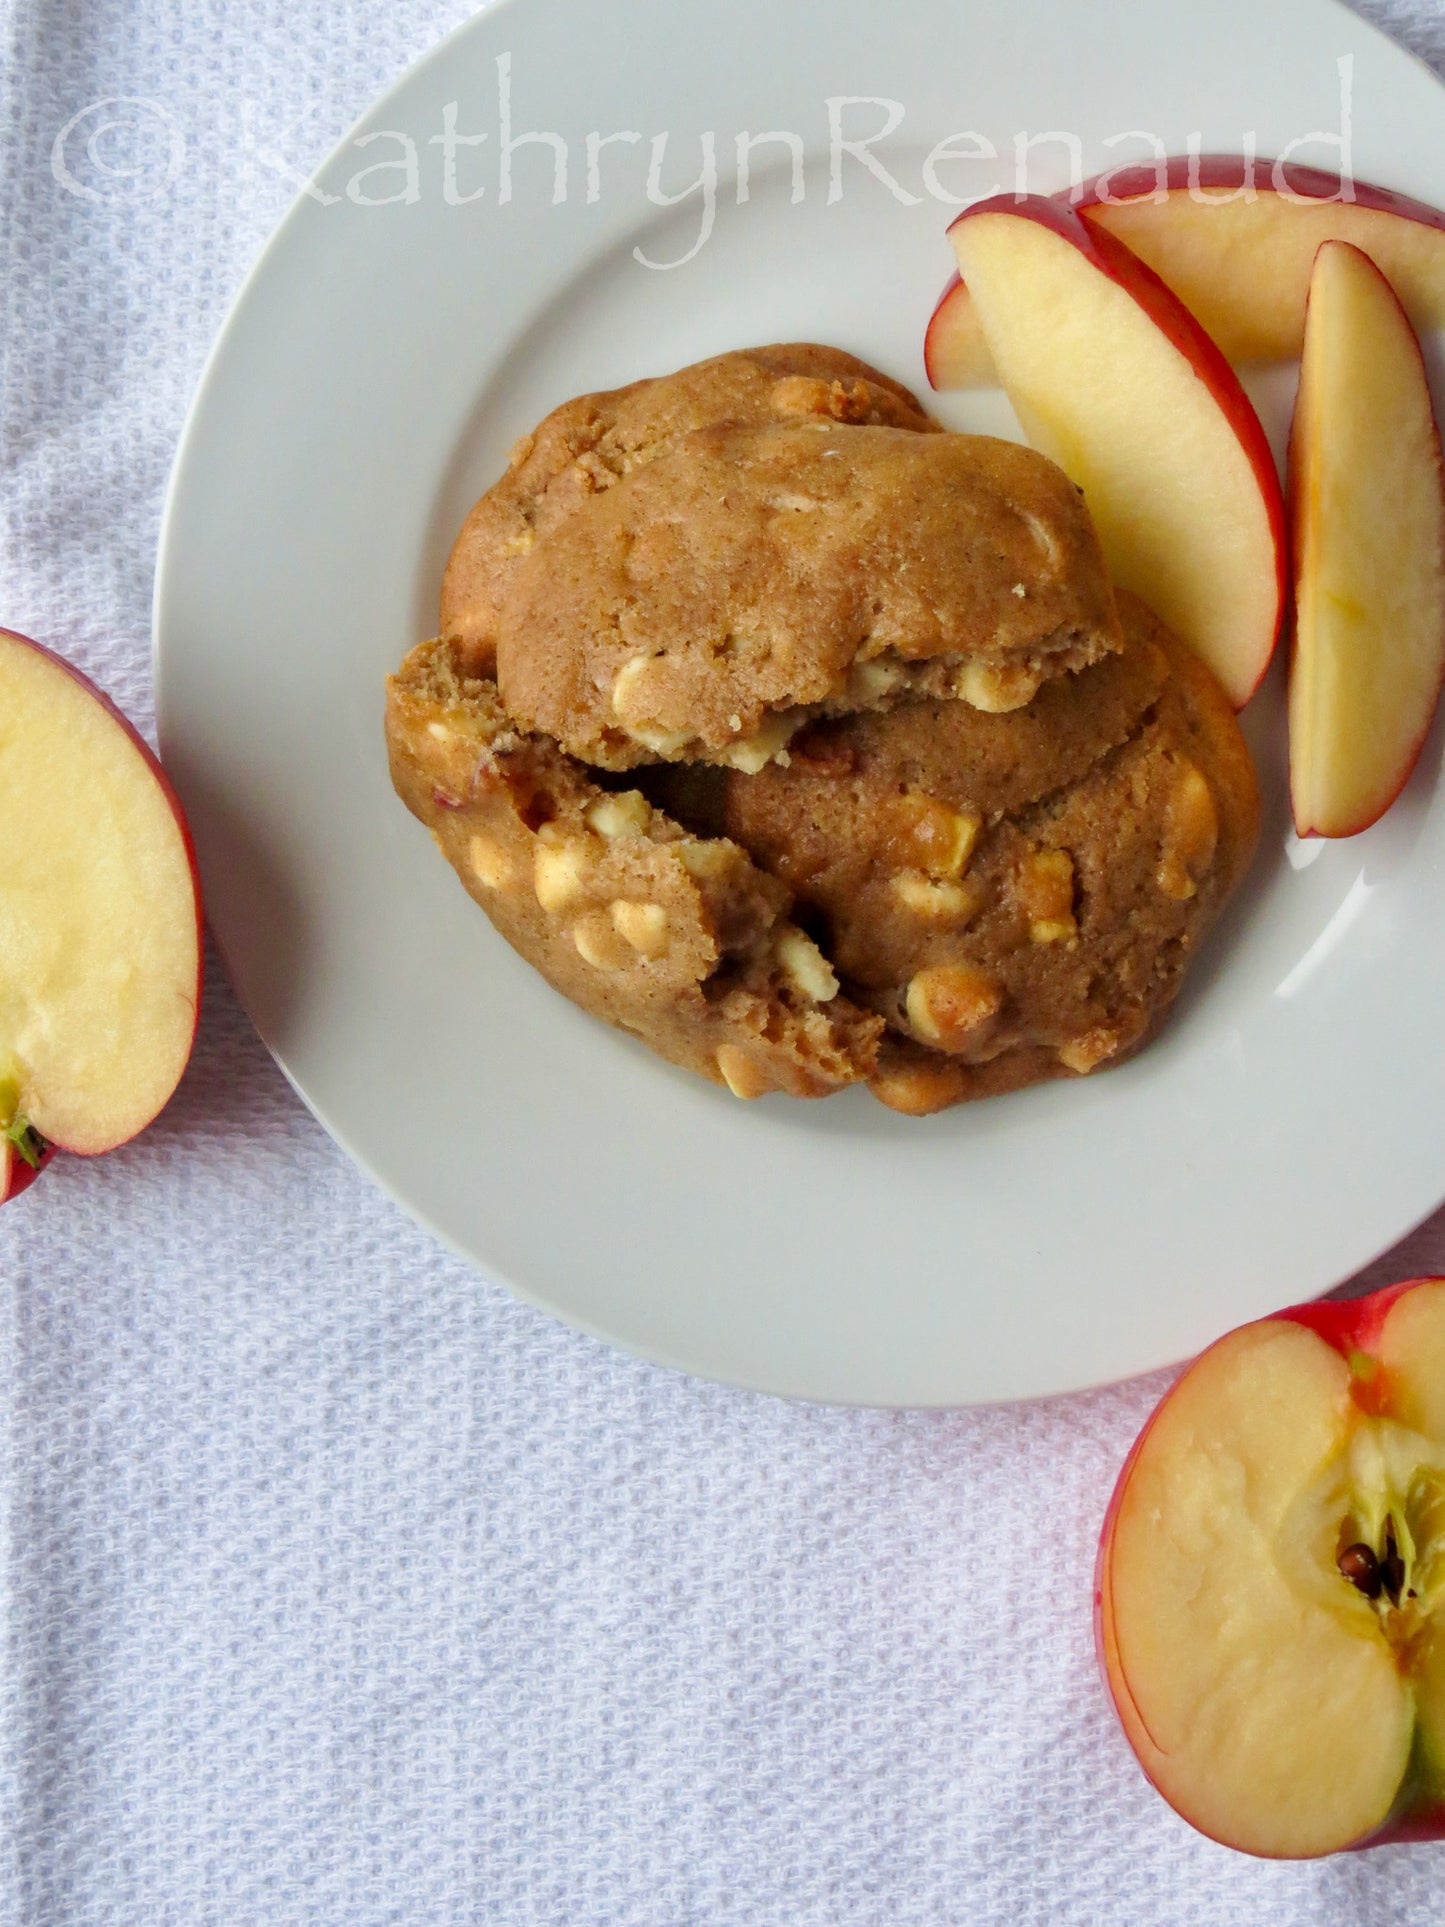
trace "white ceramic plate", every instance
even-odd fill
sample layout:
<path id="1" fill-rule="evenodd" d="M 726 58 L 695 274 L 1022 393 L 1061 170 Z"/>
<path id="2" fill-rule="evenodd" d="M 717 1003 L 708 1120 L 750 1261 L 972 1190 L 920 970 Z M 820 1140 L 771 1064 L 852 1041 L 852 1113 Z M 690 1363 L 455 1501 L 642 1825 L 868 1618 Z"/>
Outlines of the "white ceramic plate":
<path id="1" fill-rule="evenodd" d="M 560 399 L 749 343 L 804 337 L 845 345 L 922 390 L 922 326 L 949 267 L 948 204 L 926 191 L 925 157 L 949 133 L 981 134 L 1003 158 L 938 165 L 936 186 L 968 198 L 1014 182 L 1016 138 L 1067 131 L 1087 172 L 1162 144 L 1272 154 L 1305 134 L 1341 131 L 1344 59 L 1355 173 L 1445 203 L 1445 110 L 1428 73 L 1330 0 L 1219 4 L 828 0 L 522 0 L 492 8 L 442 45 L 366 117 L 282 224 L 231 315 L 195 401 L 172 482 L 156 586 L 156 645 L 163 750 L 193 817 L 212 926 L 244 1005 L 292 1081 L 338 1141 L 423 1223 L 520 1293 L 625 1347 L 715 1378 L 814 1398 L 903 1405 L 1001 1400 L 1109 1380 L 1183 1357 L 1237 1321 L 1329 1289 L 1427 1215 L 1445 1191 L 1445 816 L 1438 731 L 1406 796 L 1379 828 L 1342 846 L 1294 846 L 1286 831 L 1279 687 L 1270 685 L 1248 714 L 1268 799 L 1262 855 L 1161 1040 L 1119 1072 L 909 1122 L 857 1092 L 819 1104 L 733 1101 L 563 1003 L 494 933 L 389 789 L 381 735 L 382 676 L 431 627 L 440 571 L 456 527 L 519 433 Z M 654 187 L 675 194 L 700 179 L 709 132 L 719 174 L 713 230 L 687 263 L 670 268 L 702 235 L 704 189 L 668 209 L 646 199 L 653 136 L 668 135 Z M 559 203 L 552 144 L 515 147 L 510 200 L 501 197 L 501 76 L 510 83 L 511 134 L 558 133 L 570 163 Z M 794 133 L 804 160 L 798 201 L 786 142 L 755 149 L 747 202 L 736 199 L 736 135 Z M 880 158 L 910 203 L 829 139 L 867 137 L 898 113 Z M 1049 190 L 1068 178 L 1067 142 L 1026 147 L 1030 184 Z M 1008 430 L 998 398 L 952 398 L 951 424 Z M 450 199 L 445 180 L 448 103 L 459 135 Z M 589 198 L 588 133 L 641 135 L 593 147 L 597 192 Z M 1318 142 L 1298 157 L 1339 164 Z"/>

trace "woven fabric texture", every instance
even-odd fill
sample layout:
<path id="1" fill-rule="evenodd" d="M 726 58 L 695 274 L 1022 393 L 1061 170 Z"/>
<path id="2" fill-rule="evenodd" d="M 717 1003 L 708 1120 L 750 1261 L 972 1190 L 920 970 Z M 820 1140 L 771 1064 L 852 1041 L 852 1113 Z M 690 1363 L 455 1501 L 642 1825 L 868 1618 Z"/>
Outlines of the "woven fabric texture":
<path id="1" fill-rule="evenodd" d="M 1114 1472 L 1166 1376 L 1083 1396 L 977 1413 L 906 1414 L 810 1408 L 714 1387 L 625 1358 L 529 1309 L 442 1251 L 333 1147 L 274 1067 L 213 967 L 195 1057 L 176 1099 L 149 1133 L 102 1161 L 64 1161 L 0 1219 L 0 1922 L 6 1927 L 302 1927 L 481 1922 L 525 1927 L 935 1927 L 958 1922 L 1403 1927 L 1440 1918 L 1441 1852 L 1412 1846 L 1305 1867 L 1252 1863 L 1197 1837 L 1146 1787 L 1105 1704 L 1094 1670 L 1089 1598 L 1096 1532 Z M 0 621 L 62 647 L 150 729 L 149 606 L 162 491 L 201 363 L 246 270 L 303 176 L 368 102 L 467 12 L 454 0 L 254 0 L 8 0 L 0 18 Z M 1388 2 L 1370 13 L 1445 72 L 1445 6 Z M 1445 1266 L 1445 1214 L 1376 1266 L 1373 1281 Z M 87 155 L 100 101 L 126 124 Z"/>

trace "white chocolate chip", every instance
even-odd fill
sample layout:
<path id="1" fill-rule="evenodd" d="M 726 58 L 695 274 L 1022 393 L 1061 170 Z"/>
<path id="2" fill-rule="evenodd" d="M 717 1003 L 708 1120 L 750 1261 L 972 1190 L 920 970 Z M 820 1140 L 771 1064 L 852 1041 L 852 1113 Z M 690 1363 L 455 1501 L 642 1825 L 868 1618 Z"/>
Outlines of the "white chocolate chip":
<path id="1" fill-rule="evenodd" d="M 1058 1049 L 1059 1060 L 1068 1069 L 1080 1075 L 1086 1074 L 1117 1053 L 1121 1041 L 1118 1033 L 1110 1028 L 1098 1026 L 1067 1042 Z"/>
<path id="2" fill-rule="evenodd" d="M 665 729 L 655 720 L 659 692 L 657 685 L 660 676 L 665 680 L 666 659 L 660 655 L 637 654 L 624 663 L 614 679 L 611 695 L 611 706 L 632 740 L 662 757 L 673 756 L 692 741 L 689 732 Z"/>
<path id="3" fill-rule="evenodd" d="M 1028 510 L 1020 510 L 1021 515 L 1041 553 L 1045 573 L 1051 575 L 1058 574 L 1062 558 L 1060 548 L 1053 531 L 1039 516 Z"/>
<path id="4" fill-rule="evenodd" d="M 917 868 L 934 877 L 957 879 L 968 868 L 984 824 L 979 813 L 960 811 L 925 792 L 910 792 L 892 801 L 889 811 L 891 852 L 904 868 Z"/>
<path id="5" fill-rule="evenodd" d="M 433 721 L 428 724 L 428 733 L 439 742 L 449 742 L 452 737 L 452 731 L 448 726 L 438 721 Z"/>
<path id="6" fill-rule="evenodd" d="M 971 662 L 962 666 L 955 679 L 955 693 L 962 700 L 984 713 L 1006 713 L 1025 706 L 1035 695 L 1043 679 L 1041 672 L 1026 665 L 999 665 Z"/>
<path id="7" fill-rule="evenodd" d="M 630 790 L 620 793 L 603 795 L 592 802 L 585 812 L 587 822 L 600 835 L 609 841 L 646 834 L 652 822 L 652 807 L 640 791 Z"/>
<path id="8" fill-rule="evenodd" d="M 635 655 L 622 665 L 614 680 L 611 699 L 613 711 L 623 722 L 641 724 L 650 721 L 650 707 L 647 701 L 647 685 L 653 674 L 653 665 L 658 658 L 647 655 Z"/>
<path id="9" fill-rule="evenodd" d="M 966 1073 L 958 1064 L 935 1055 L 931 1061 L 896 1065 L 877 1071 L 869 1081 L 869 1089 L 877 1099 L 890 1108 L 911 1116 L 928 1115 L 957 1102 L 962 1095 Z"/>
<path id="10" fill-rule="evenodd" d="M 711 842 L 687 839 L 672 846 L 683 866 L 692 877 L 699 879 L 716 879 L 725 875 L 735 867 L 738 861 L 738 851 L 724 842 Z"/>
<path id="11" fill-rule="evenodd" d="M 755 1099 L 774 1088 L 774 1084 L 748 1054 L 736 1045 L 724 1044 L 716 1052 L 716 1063 L 720 1074 L 732 1093 L 741 1099 Z"/>
<path id="12" fill-rule="evenodd" d="M 639 725 L 629 729 L 628 734 L 633 741 L 663 757 L 673 757 L 693 740 L 690 734 L 684 731 L 671 731 L 656 727 Z"/>
<path id="13" fill-rule="evenodd" d="M 970 1047 L 979 1031 L 995 1017 L 1003 1004 L 1002 988 L 985 973 L 969 965 L 941 965 L 922 970 L 911 979 L 904 998 L 907 1019 L 917 1037 L 945 1051 L 958 1052 Z"/>
<path id="14" fill-rule="evenodd" d="M 864 705 L 882 700 L 902 679 L 904 672 L 898 664 L 880 659 L 853 663 L 848 675 L 847 694 L 850 701 Z"/>
<path id="15" fill-rule="evenodd" d="M 645 958 L 656 959 L 664 955 L 668 946 L 668 919 L 666 910 L 658 904 L 617 899 L 611 905 L 611 917 L 616 930 L 632 948 Z"/>
<path id="16" fill-rule="evenodd" d="M 798 718 L 784 714 L 776 714 L 766 719 L 751 736 L 728 747 L 717 756 L 719 762 L 748 774 L 757 773 L 782 752 L 798 727 Z"/>
<path id="17" fill-rule="evenodd" d="M 958 922 L 971 918 L 981 906 L 982 893 L 976 884 L 931 878 L 920 871 L 910 870 L 896 874 L 891 881 L 891 890 L 905 909 L 928 920 Z"/>
<path id="18" fill-rule="evenodd" d="M 591 850 L 581 838 L 553 840 L 544 836 L 539 842 L 534 860 L 534 888 L 540 907 L 553 914 L 564 908 L 582 893 L 593 864 Z"/>
<path id="19" fill-rule="evenodd" d="M 1165 812 L 1162 849 L 1156 876 L 1157 885 L 1164 894 L 1179 901 L 1192 898 L 1214 863 L 1218 840 L 1218 815 L 1206 777 L 1193 763 L 1181 758 L 1182 769 Z"/>
<path id="20" fill-rule="evenodd" d="M 503 889 L 511 884 L 515 875 L 515 867 L 509 853 L 492 838 L 478 834 L 471 837 L 468 848 L 468 860 L 473 874 L 484 887 L 491 889 Z"/>
<path id="21" fill-rule="evenodd" d="M 572 932 L 572 939 L 577 952 L 587 963 L 600 970 L 612 971 L 622 967 L 628 959 L 628 953 L 608 914 L 599 911 L 591 913 L 580 920 Z"/>
<path id="22" fill-rule="evenodd" d="M 786 930 L 776 941 L 776 955 L 784 974 L 798 991 L 818 1003 L 830 1002 L 838 993 L 838 981 L 831 967 L 817 946 L 802 931 Z"/>
<path id="23" fill-rule="evenodd" d="M 1070 940 L 1077 936 L 1077 923 L 1073 907 L 1075 874 L 1072 857 L 1066 849 L 1031 850 L 1020 862 L 1017 877 L 1018 896 L 1029 923 L 1030 942 L 1040 945 Z"/>

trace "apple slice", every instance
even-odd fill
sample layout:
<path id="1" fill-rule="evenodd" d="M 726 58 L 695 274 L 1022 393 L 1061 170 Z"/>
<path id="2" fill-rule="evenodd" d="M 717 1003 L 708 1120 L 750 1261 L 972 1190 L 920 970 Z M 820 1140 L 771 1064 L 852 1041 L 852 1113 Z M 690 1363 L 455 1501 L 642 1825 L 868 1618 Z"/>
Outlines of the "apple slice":
<path id="1" fill-rule="evenodd" d="M 1065 205 L 1045 198 L 1000 196 L 967 209 L 949 228 L 961 274 L 972 294 L 995 366 L 1027 436 L 1082 487 L 1115 579 L 1144 598 L 1213 670 L 1237 708 L 1247 701 L 1266 669 L 1279 633 L 1285 601 L 1284 514 L 1273 458 L 1257 414 L 1218 349 L 1164 284 L 1111 235 L 1091 229 Z"/>
<path id="2" fill-rule="evenodd" d="M 192 847 L 181 806 L 155 757 L 125 719 L 89 681 L 42 646 L 0 630 L 0 765 L 10 803 L 0 817 L 0 1132 L 6 1147 L 0 1198 L 23 1189 L 49 1145 L 89 1155 L 111 1149 L 145 1127 L 170 1096 L 188 1059 L 197 1020 L 201 980 L 200 902 Z"/>
<path id="3" fill-rule="evenodd" d="M 1159 1404 L 1127 1459 L 1109 1507 L 1101 1540 L 1096 1595 L 1099 1658 L 1124 1730 L 1151 1782 L 1186 1820 L 1218 1841 L 1259 1855 L 1295 1859 L 1392 1838 L 1445 1838 L 1445 1279 L 1413 1280 L 1357 1301 L 1301 1307 L 1230 1333 L 1193 1363 Z"/>
<path id="4" fill-rule="evenodd" d="M 1316 250 L 1326 239 L 1346 240 L 1365 251 L 1388 276 L 1416 328 L 1445 327 L 1445 212 L 1406 196 L 1316 169 L 1233 155 L 1209 155 L 1115 168 L 1055 197 L 1076 207 L 1086 222 L 1118 237 L 1179 296 L 1230 361 L 1295 358 L 1301 351 L 1307 294 Z M 925 366 L 934 389 L 986 386 L 997 379 L 967 288 L 955 280 L 944 291 L 925 336 Z"/>
<path id="5" fill-rule="evenodd" d="M 1387 281 L 1368 257 L 1346 242 L 1326 241 L 1316 257 L 1288 464 L 1296 606 L 1289 695 L 1290 783 L 1295 824 L 1300 835 L 1348 836 L 1373 824 L 1399 792 L 1419 756 L 1445 676 L 1445 491 L 1440 440 L 1416 335 Z"/>
<path id="6" fill-rule="evenodd" d="M 1368 254 L 1387 275 L 1417 327 L 1445 326 L 1445 212 L 1405 196 L 1317 169 L 1240 157 L 1216 154 L 1113 170 L 1086 183 L 1077 204 L 1086 221 L 1109 230 L 1158 273 L 1198 319 L 1230 360 L 1298 356 L 1304 336 L 1306 299 L 1317 249 L 1327 240 L 1346 240 Z"/>
<path id="7" fill-rule="evenodd" d="M 996 385 L 998 378 L 978 316 L 977 309 L 957 271 L 949 279 L 933 311 L 925 331 L 924 350 L 925 371 L 931 387 L 938 392 L 975 388 Z"/>

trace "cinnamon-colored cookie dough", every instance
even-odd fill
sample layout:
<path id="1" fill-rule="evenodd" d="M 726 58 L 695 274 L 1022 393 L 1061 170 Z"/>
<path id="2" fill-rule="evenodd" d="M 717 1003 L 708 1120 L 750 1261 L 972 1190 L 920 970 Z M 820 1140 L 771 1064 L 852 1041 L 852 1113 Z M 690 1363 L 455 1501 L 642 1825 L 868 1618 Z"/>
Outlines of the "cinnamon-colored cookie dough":
<path id="1" fill-rule="evenodd" d="M 503 711 L 493 683 L 466 675 L 459 645 L 446 639 L 420 645 L 388 681 L 386 727 L 393 783 L 501 934 L 562 993 L 584 1009 L 640 1037 L 663 1056 L 751 1098 L 773 1089 L 814 1097 L 867 1077 L 875 1066 L 882 1021 L 852 1004 L 814 943 L 787 918 L 791 893 L 727 840 L 694 838 L 634 790 L 608 790 L 550 741 L 518 730 Z"/>
<path id="2" fill-rule="evenodd" d="M 772 759 L 811 715 L 869 709 L 927 692 L 996 711 L 1021 707 L 1048 677 L 1089 664 L 1117 646 L 1117 615 L 1098 543 L 1080 495 L 1059 469 L 1032 450 L 996 439 L 822 423 L 754 428 L 718 426 L 693 432 L 534 546 L 514 574 L 498 620 L 498 681 L 508 712 L 596 766 L 623 770 L 656 760 L 708 760 L 753 770 Z"/>
<path id="3" fill-rule="evenodd" d="M 446 570 L 441 597 L 440 632 L 459 640 L 468 672 L 494 676 L 498 617 L 514 570 L 530 549 L 582 506 L 698 428 L 725 421 L 743 425 L 818 420 L 939 432 L 911 394 L 899 384 L 842 350 L 801 342 L 726 353 L 667 375 L 640 380 L 619 389 L 574 397 L 557 408 L 513 448 L 507 472 L 478 501 L 462 527 Z"/>
<path id="4" fill-rule="evenodd" d="M 1127 643 L 1122 655 L 1045 687 L 1024 711 L 985 716 L 960 703 L 924 702 L 815 727 L 795 745 L 788 768 L 652 776 L 651 790 L 700 832 L 730 836 L 795 893 L 797 909 L 853 996 L 886 1017 L 890 1030 L 872 1086 L 882 1101 L 915 1113 L 1054 1076 L 1084 1074 L 1133 1054 L 1159 1025 L 1199 944 L 1247 866 L 1257 836 L 1258 802 L 1253 769 L 1228 703 L 1209 673 L 1138 600 L 1120 593 Z"/>
<path id="5" fill-rule="evenodd" d="M 386 731 L 394 786 L 503 936 L 573 1002 L 744 1097 L 776 1090 L 812 1097 L 862 1082 L 893 1109 L 915 1113 L 1121 1062 L 1153 1035 L 1199 945 L 1248 864 L 1259 820 L 1254 774 L 1234 717 L 1213 678 L 1137 600 L 1111 591 L 1084 503 L 1059 470 L 1027 448 L 938 432 L 906 390 L 841 352 L 805 344 L 748 351 L 562 406 L 541 424 L 467 520 L 446 575 L 442 637 L 414 649 L 388 684 Z"/>

